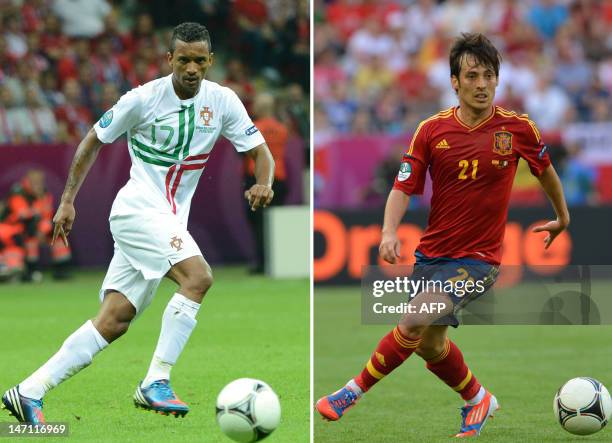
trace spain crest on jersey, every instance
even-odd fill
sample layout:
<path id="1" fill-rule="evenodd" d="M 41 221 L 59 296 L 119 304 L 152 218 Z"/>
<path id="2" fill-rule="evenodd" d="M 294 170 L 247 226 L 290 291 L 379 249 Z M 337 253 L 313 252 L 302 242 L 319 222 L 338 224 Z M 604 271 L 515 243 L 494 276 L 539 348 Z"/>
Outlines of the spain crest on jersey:
<path id="1" fill-rule="evenodd" d="M 505 131 L 499 131 L 494 133 L 494 139 L 493 152 L 502 155 L 510 155 L 512 152 L 512 133 Z"/>
<path id="2" fill-rule="evenodd" d="M 205 126 L 209 126 L 210 121 L 213 117 L 213 111 L 207 106 L 205 106 L 200 112 L 200 116 L 203 121 Z"/>

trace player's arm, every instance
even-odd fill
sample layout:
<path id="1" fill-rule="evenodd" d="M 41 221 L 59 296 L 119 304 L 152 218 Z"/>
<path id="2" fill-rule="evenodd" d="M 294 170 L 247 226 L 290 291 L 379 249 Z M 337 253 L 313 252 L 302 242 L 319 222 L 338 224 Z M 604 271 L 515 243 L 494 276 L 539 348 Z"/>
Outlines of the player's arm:
<path id="1" fill-rule="evenodd" d="M 538 179 L 541 185 L 552 204 L 554 210 L 557 216 L 557 219 L 536 227 L 533 230 L 533 232 L 541 232 L 546 231 L 550 234 L 544 239 L 546 250 L 554 240 L 570 223 L 570 216 L 564 196 L 561 182 L 552 164 L 542 171 Z"/>
<path id="2" fill-rule="evenodd" d="M 398 174 L 395 179 L 393 187 L 386 202 L 379 254 L 388 263 L 395 264 L 400 256 L 400 242 L 397 236 L 397 230 L 408 208 L 410 200 L 410 195 L 423 193 L 426 171 L 429 164 L 429 129 L 424 129 L 424 122 L 417 127 L 408 151 L 404 153 Z"/>
<path id="3" fill-rule="evenodd" d="M 402 219 L 405 214 L 409 204 L 409 196 L 400 190 L 392 189 L 390 193 L 385 206 L 384 219 L 382 231 L 382 239 L 379 248 L 379 253 L 382 258 L 389 263 L 395 264 L 400 255 L 400 243 L 396 233 Z"/>
<path id="4" fill-rule="evenodd" d="M 267 207 L 271 202 L 274 195 L 272 188 L 274 173 L 275 163 L 271 153 L 266 143 L 263 143 L 245 153 L 254 160 L 255 165 L 254 171 L 256 182 L 249 190 L 245 191 L 245 197 L 248 201 L 252 211 L 254 211 L 260 207 Z"/>
<path id="5" fill-rule="evenodd" d="M 98 138 L 95 130 L 92 128 L 78 146 L 70 168 L 64 191 L 61 197 L 59 206 L 53 219 L 54 229 L 52 239 L 52 245 L 58 235 L 61 235 L 65 243 L 67 244 L 66 236 L 71 230 L 75 217 L 74 201 L 81 186 L 96 158 L 100 149 L 103 144 Z"/>

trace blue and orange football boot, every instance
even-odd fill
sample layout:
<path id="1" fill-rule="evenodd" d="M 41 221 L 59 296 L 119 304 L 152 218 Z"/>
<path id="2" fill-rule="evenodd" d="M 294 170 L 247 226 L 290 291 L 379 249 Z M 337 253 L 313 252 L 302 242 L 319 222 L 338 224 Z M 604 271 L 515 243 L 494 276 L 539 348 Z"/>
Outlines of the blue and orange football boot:
<path id="1" fill-rule="evenodd" d="M 475 437 L 479 435 L 486 422 L 489 417 L 493 417 L 493 415 L 499 408 L 497 400 L 489 391 L 486 391 L 485 395 L 481 401 L 474 406 L 466 405 L 461 408 L 462 422 L 460 432 L 454 436 L 457 437 L 462 438 L 469 437 Z"/>
<path id="2" fill-rule="evenodd" d="M 19 392 L 19 385 L 18 385 L 6 391 L 2 397 L 3 409 L 7 409 L 19 422 L 25 422 L 35 424 L 42 424 L 46 423 L 44 416 L 42 412 L 43 404 L 42 400 L 33 399 L 22 396 Z"/>
<path id="3" fill-rule="evenodd" d="M 350 387 L 345 386 L 341 389 L 327 396 L 321 398 L 317 401 L 316 406 L 317 411 L 321 414 L 324 419 L 331 421 L 336 421 L 340 419 L 348 409 L 355 405 L 359 397 Z"/>
<path id="4" fill-rule="evenodd" d="M 134 395 L 134 403 L 136 407 L 147 410 L 151 410 L 163 415 L 174 415 L 175 417 L 184 417 L 189 411 L 189 406 L 177 397 L 171 388 L 168 380 L 157 380 L 149 386 L 145 388 L 141 387 L 142 381 L 138 386 Z"/>

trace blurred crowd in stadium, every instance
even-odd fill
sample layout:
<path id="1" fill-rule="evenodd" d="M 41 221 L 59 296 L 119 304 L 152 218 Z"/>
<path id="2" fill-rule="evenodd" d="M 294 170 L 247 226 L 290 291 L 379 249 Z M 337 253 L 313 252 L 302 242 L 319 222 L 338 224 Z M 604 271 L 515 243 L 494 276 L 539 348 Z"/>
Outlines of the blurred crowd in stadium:
<path id="1" fill-rule="evenodd" d="M 213 0 L 172 2 L 136 0 L 12 0 L 0 2 L 0 18 L 2 25 L 0 36 L 0 144 L 67 142 L 79 142 L 92 125 L 127 90 L 171 72 L 165 56 L 172 27 L 183 21 L 198 21 L 209 27 L 217 63 L 211 72 L 212 79 L 232 87 L 249 107 L 259 89 L 277 90 L 279 118 L 295 133 L 304 138 L 308 136 L 309 37 L 310 28 L 307 1 L 257 0 L 217 1 Z"/>
<path id="2" fill-rule="evenodd" d="M 610 166 L 594 166 L 595 161 L 612 164 L 612 149 L 598 150 L 591 139 L 594 130 L 605 139 L 612 135 L 612 2 L 593 0 L 445 0 L 343 0 L 331 1 L 317 0 L 315 4 L 314 71 L 315 110 L 314 115 L 316 159 L 326 166 L 326 149 L 337 139 L 378 133 L 392 135 L 410 134 L 421 120 L 457 104 L 454 91 L 450 88 L 448 58 L 450 44 L 459 33 L 468 31 L 485 33 L 499 49 L 503 57 L 496 103 L 506 108 L 528 114 L 541 130 L 553 156 L 559 158 L 569 203 L 575 205 L 612 201 L 612 194 L 608 191 L 612 173 Z M 368 188 L 364 192 L 386 194 L 397 168 L 398 150 L 390 146 L 388 161 L 380 163 Z M 544 204 L 545 200 L 527 176 L 523 197 L 513 199 L 513 203 Z M 316 192 L 323 193 L 330 171 L 319 169 L 316 173 Z M 590 161 L 581 161 L 589 155 L 582 152 L 588 142 L 593 149 Z M 516 187 L 520 189 L 523 171 L 519 171 Z"/>

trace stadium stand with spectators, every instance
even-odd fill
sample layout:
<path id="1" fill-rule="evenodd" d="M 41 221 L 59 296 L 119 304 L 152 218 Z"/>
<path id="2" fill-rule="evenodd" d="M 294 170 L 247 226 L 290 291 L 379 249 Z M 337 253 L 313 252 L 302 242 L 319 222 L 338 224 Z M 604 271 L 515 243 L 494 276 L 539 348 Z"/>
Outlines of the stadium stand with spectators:
<path id="1" fill-rule="evenodd" d="M 216 17 L 209 27 L 226 30 L 215 34 L 215 47 L 224 49 L 218 53 L 231 55 L 227 73 L 216 71 L 213 79 L 241 91 L 246 85 L 248 94 L 253 95 L 256 89 L 276 89 L 280 95 L 287 88 L 300 87 L 304 92 L 309 86 L 308 64 L 309 26 L 307 1 L 282 2 L 271 0 L 224 2 L 179 2 L 182 8 L 164 8 L 165 2 L 86 0 L 39 0 L 26 2 L 16 0 L 0 3 L 0 15 L 4 30 L 0 33 L 1 143 L 28 142 L 34 139 L 77 142 L 117 96 L 136 86 L 169 73 L 165 57 L 168 28 L 182 19 L 202 19 Z M 41 129 L 27 127 L 22 121 L 33 109 L 42 117 Z M 304 122 L 286 121 L 293 130 L 303 135 Z M 229 40 L 227 29 L 237 30 L 241 38 Z M 163 27 L 159 28 L 154 19 L 163 17 Z M 279 109 L 279 116 L 291 114 L 287 110 Z M 56 122 L 47 113 L 48 108 L 53 112 Z M 212 15 L 225 9 L 220 16 Z"/>
<path id="2" fill-rule="evenodd" d="M 315 4 L 314 69 L 315 119 L 315 200 L 324 206 L 333 207 L 367 205 L 367 200 L 340 201 L 340 194 L 329 188 L 336 176 L 331 160 L 333 147 L 365 134 L 380 134 L 379 143 L 386 143 L 390 153 L 400 135 L 406 145 L 420 121 L 457 103 L 449 78 L 448 49 L 453 38 L 465 31 L 483 32 L 492 39 L 504 57 L 496 99 L 497 104 L 529 115 L 541 129 L 546 142 L 567 147 L 564 162 L 580 172 L 581 177 L 591 177 L 594 186 L 575 187 L 567 192 L 583 189 L 588 195 L 570 200 L 570 204 L 595 204 L 597 195 L 610 203 L 608 172 L 612 165 L 612 151 L 599 146 L 594 137 L 589 135 L 591 124 L 599 124 L 599 130 L 612 136 L 612 3 L 607 1 L 555 0 L 512 1 L 508 0 L 388 0 L 378 1 L 316 0 Z M 536 205 L 545 203 L 537 188 L 537 184 L 530 178 L 522 184 L 519 170 L 513 204 Z M 369 173 L 360 175 L 377 181 L 377 162 L 369 162 Z M 372 189 L 372 183 L 353 182 L 362 190 Z M 588 153 L 598 149 L 597 161 Z"/>

